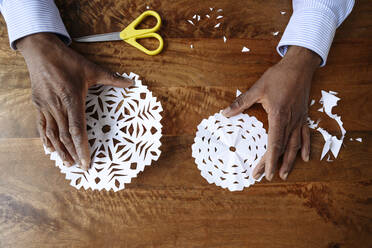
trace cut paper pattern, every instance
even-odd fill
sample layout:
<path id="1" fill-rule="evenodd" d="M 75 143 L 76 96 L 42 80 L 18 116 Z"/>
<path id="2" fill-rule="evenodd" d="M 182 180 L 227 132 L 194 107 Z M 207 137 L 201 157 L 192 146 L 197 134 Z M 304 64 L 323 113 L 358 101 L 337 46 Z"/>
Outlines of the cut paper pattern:
<path id="1" fill-rule="evenodd" d="M 160 103 L 142 83 L 138 75 L 131 73 L 128 75 L 123 73 L 123 77 L 131 79 L 135 81 L 135 85 L 129 88 L 119 88 L 108 86 L 98 85 L 90 88 L 86 100 L 86 112 L 87 130 L 90 147 L 90 152 L 92 160 L 91 167 L 88 171 L 84 171 L 75 165 L 71 167 L 64 166 L 62 161 L 56 152 L 50 154 L 51 159 L 55 161 L 57 167 L 59 167 L 62 173 L 66 174 L 66 179 L 71 180 L 71 185 L 78 189 L 82 187 L 85 189 L 101 190 L 103 189 L 116 191 L 124 189 L 126 183 L 130 183 L 132 178 L 136 177 L 138 173 L 143 171 L 145 167 L 151 165 L 152 161 L 156 161 L 159 157 L 161 153 L 159 149 L 161 145 L 160 139 L 162 126 L 160 122 L 162 107 Z"/>
<path id="2" fill-rule="evenodd" d="M 213 183 L 220 187 L 229 189 L 231 191 L 242 190 L 247 187 L 262 179 L 264 174 L 257 180 L 253 179 L 252 172 L 266 151 L 267 141 L 267 131 L 263 128 L 263 124 L 254 117 L 247 114 L 240 114 L 233 117 L 227 118 L 220 113 L 217 113 L 204 120 L 198 125 L 196 136 L 192 148 L 192 155 L 195 159 L 195 162 L 203 177 L 211 184 Z"/>
<path id="3" fill-rule="evenodd" d="M 332 113 L 332 109 L 337 106 L 337 102 L 341 99 L 335 95 L 339 94 L 333 90 L 328 92 L 323 90 L 321 92 L 322 96 L 319 102 L 323 106 L 317 111 L 323 112 L 331 118 L 336 121 L 341 131 L 341 137 L 339 138 L 330 134 L 324 129 L 318 126 L 320 119 L 316 123 L 308 117 L 308 123 L 309 127 L 316 130 L 321 133 L 325 142 L 323 148 L 320 160 L 322 160 L 329 151 L 333 154 L 334 158 L 336 159 L 342 146 L 346 133 L 346 131 L 343 126 L 343 122 L 341 121 L 341 117 L 337 115 Z M 331 162 L 334 160 L 330 160 L 330 156 L 329 155 L 326 162 Z M 314 105 L 314 100 L 312 100 L 310 106 Z"/>

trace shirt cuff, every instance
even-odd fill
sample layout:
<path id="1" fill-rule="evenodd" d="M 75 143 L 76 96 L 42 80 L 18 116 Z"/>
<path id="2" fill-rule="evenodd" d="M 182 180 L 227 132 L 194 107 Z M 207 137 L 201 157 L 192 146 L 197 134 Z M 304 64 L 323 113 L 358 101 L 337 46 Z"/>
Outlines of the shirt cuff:
<path id="1" fill-rule="evenodd" d="M 337 20 L 334 14 L 330 11 L 322 9 L 310 8 L 296 10 L 291 17 L 284 33 L 277 47 L 278 53 L 283 57 L 287 51 L 288 46 L 292 45 L 304 47 L 318 54 L 322 58 L 321 67 L 325 65 L 327 58 L 335 33 L 337 26 Z"/>
<path id="2" fill-rule="evenodd" d="M 58 10 L 53 0 L 3 0 L 0 6 L 0 9 L 3 15 L 7 25 L 10 44 L 12 49 L 16 49 L 15 42 L 16 41 L 21 38 L 32 34 L 44 32 L 55 33 L 68 45 L 71 43 L 71 39 L 63 23 Z"/>

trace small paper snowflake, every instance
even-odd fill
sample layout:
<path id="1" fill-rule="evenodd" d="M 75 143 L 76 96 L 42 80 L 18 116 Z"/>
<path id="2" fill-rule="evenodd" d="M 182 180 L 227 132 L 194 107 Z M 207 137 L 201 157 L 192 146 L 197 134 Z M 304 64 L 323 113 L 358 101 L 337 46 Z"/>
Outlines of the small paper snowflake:
<path id="1" fill-rule="evenodd" d="M 197 133 L 192 146 L 192 155 L 195 159 L 195 162 L 203 177 L 210 183 L 214 183 L 223 188 L 227 188 L 231 191 L 242 190 L 247 187 L 262 179 L 263 175 L 256 181 L 252 176 L 253 170 L 266 151 L 267 135 L 262 123 L 255 118 L 246 114 L 240 114 L 236 116 L 228 118 L 224 117 L 220 112 L 204 120 L 199 124 Z"/>

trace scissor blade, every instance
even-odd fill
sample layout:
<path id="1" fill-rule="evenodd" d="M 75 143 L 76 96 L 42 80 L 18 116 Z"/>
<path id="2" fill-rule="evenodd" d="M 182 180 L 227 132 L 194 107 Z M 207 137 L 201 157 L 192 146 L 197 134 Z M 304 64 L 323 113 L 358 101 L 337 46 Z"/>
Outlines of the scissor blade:
<path id="1" fill-rule="evenodd" d="M 121 40 L 120 36 L 120 32 L 115 32 L 111 33 L 108 33 L 92 35 L 76 38 L 72 39 L 77 42 L 97 42 L 112 41 L 116 41 Z"/>

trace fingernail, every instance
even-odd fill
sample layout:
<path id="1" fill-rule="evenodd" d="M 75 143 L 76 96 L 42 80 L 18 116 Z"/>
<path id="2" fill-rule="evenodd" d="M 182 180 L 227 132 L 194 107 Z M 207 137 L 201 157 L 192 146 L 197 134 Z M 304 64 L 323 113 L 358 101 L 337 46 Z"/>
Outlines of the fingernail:
<path id="1" fill-rule="evenodd" d="M 82 169 L 87 170 L 89 169 L 89 164 L 86 160 L 82 159 L 84 160 L 81 160 Z"/>
<path id="2" fill-rule="evenodd" d="M 258 178 L 263 174 L 261 173 L 257 173 L 253 175 L 253 178 L 256 180 L 260 179 Z"/>
<path id="3" fill-rule="evenodd" d="M 69 161 L 65 161 L 63 162 L 64 166 L 69 167 L 71 167 L 71 163 L 67 162 Z"/>
<path id="4" fill-rule="evenodd" d="M 272 180 L 274 175 L 273 174 L 272 172 L 271 174 L 267 174 L 266 177 L 267 180 L 270 181 Z"/>
<path id="5" fill-rule="evenodd" d="M 283 180 L 287 180 L 288 174 L 288 172 L 285 172 L 282 177 Z"/>
<path id="6" fill-rule="evenodd" d="M 305 158 L 305 162 L 308 162 L 309 160 L 309 154 L 307 154 Z"/>
<path id="7" fill-rule="evenodd" d="M 231 107 L 230 106 L 228 107 L 222 111 L 222 113 L 225 117 L 226 115 L 227 114 L 231 111 Z"/>

